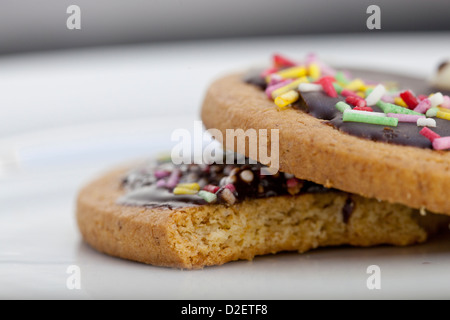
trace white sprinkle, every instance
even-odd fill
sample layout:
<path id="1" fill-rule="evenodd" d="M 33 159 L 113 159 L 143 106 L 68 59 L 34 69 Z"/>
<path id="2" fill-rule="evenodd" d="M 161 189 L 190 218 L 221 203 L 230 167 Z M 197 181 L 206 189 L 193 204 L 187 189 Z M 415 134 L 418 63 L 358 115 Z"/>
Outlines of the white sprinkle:
<path id="1" fill-rule="evenodd" d="M 417 119 L 417 126 L 425 127 L 436 127 L 436 123 L 435 119 L 429 118 L 421 118 Z"/>
<path id="2" fill-rule="evenodd" d="M 444 102 L 444 98 L 441 92 L 436 92 L 438 93 L 433 94 L 429 99 L 431 103 L 431 107 L 435 107 L 443 103 Z"/>
<path id="3" fill-rule="evenodd" d="M 386 89 L 385 88 L 382 84 L 378 84 L 366 98 L 365 101 L 366 99 L 367 106 L 372 106 L 376 104 L 384 95 L 386 93 Z"/>
<path id="4" fill-rule="evenodd" d="M 254 176 L 252 171 L 248 170 L 245 170 L 240 173 L 240 175 L 241 179 L 245 182 L 249 183 L 253 181 Z"/>
<path id="5" fill-rule="evenodd" d="M 427 215 L 426 208 L 425 207 L 421 207 L 420 210 L 420 215 L 422 216 L 426 216 Z"/>
<path id="6" fill-rule="evenodd" d="M 371 116 L 377 116 L 386 117 L 386 113 L 374 112 L 359 110 L 345 110 L 344 113 L 353 113 L 366 115 Z"/>
<path id="7" fill-rule="evenodd" d="M 323 87 L 319 84 L 307 83 L 300 83 L 298 87 L 298 90 L 301 92 L 310 92 L 321 91 Z"/>

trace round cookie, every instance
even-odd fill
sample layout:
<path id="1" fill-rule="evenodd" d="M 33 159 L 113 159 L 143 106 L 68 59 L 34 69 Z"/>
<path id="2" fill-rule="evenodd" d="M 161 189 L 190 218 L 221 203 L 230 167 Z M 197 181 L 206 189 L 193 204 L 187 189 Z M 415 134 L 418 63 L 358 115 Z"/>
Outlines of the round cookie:
<path id="1" fill-rule="evenodd" d="M 134 174 L 127 168 L 112 171 L 92 182 L 81 190 L 77 203 L 77 221 L 84 240 L 99 251 L 118 257 L 155 265 L 191 269 L 220 264 L 239 259 L 251 259 L 255 256 L 283 251 L 294 251 L 303 252 L 321 246 L 333 246 L 347 244 L 358 246 L 370 246 L 382 244 L 407 245 L 425 241 L 429 235 L 437 232 L 448 225 L 449 219 L 445 216 L 430 214 L 422 217 L 418 211 L 405 206 L 383 202 L 333 190 L 243 200 L 232 205 L 218 204 L 193 205 L 190 198 L 186 203 L 162 202 L 160 206 L 122 204 L 123 198 L 134 193 L 124 188 L 124 178 Z M 148 181 L 133 191 L 143 191 L 150 199 L 155 199 L 155 189 L 148 193 Z"/>
<path id="2" fill-rule="evenodd" d="M 329 125 L 324 121 L 295 108 L 279 111 L 273 101 L 269 100 L 264 92 L 257 87 L 243 82 L 243 74 L 232 74 L 219 79 L 212 84 L 206 94 L 201 113 L 202 119 L 206 127 L 219 129 L 225 134 L 227 129 L 279 129 L 279 155 L 280 171 L 293 173 L 296 177 L 367 197 L 427 210 L 438 213 L 450 214 L 450 203 L 446 192 L 450 189 L 450 152 L 372 141 L 342 132 Z"/>

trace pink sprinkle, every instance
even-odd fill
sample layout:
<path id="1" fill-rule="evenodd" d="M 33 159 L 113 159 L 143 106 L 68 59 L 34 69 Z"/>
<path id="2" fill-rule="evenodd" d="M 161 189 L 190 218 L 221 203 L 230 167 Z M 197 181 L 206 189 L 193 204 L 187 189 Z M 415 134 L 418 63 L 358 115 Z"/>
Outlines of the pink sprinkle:
<path id="1" fill-rule="evenodd" d="M 450 109 L 450 97 L 447 95 L 444 96 L 444 101 L 445 102 L 441 103 L 440 107 L 447 108 L 445 109 Z"/>
<path id="2" fill-rule="evenodd" d="M 273 67 L 269 68 L 265 70 L 261 73 L 261 77 L 265 78 L 267 76 L 278 71 L 278 69 Z"/>
<path id="3" fill-rule="evenodd" d="M 398 122 L 404 122 L 417 123 L 417 120 L 421 118 L 426 118 L 425 116 L 415 115 L 404 114 L 388 113 L 387 116 L 390 117 L 396 118 L 400 121 Z"/>
<path id="4" fill-rule="evenodd" d="M 421 101 L 429 97 L 425 95 L 418 95 L 417 98 Z"/>
<path id="5" fill-rule="evenodd" d="M 161 179 L 157 181 L 156 185 L 158 188 L 162 188 L 166 186 L 166 184 L 165 180 Z"/>
<path id="6" fill-rule="evenodd" d="M 283 79 L 280 75 L 276 74 L 272 74 L 268 76 L 270 77 L 268 78 L 270 78 L 268 86 L 270 86 L 274 85 L 283 81 Z"/>
<path id="7" fill-rule="evenodd" d="M 450 149 L 450 137 L 443 137 L 439 138 L 435 138 L 432 143 L 433 147 L 435 150 L 439 150 Z"/>
<path id="8" fill-rule="evenodd" d="M 345 89 L 341 91 L 341 95 L 345 97 L 353 96 L 354 97 L 360 98 L 360 96 L 359 96 L 353 91 L 346 89 Z"/>
<path id="9" fill-rule="evenodd" d="M 272 99 L 272 93 L 273 91 L 282 87 L 292 82 L 294 80 L 292 79 L 288 79 L 286 80 L 273 85 L 266 88 L 265 92 L 269 99 Z"/>
<path id="10" fill-rule="evenodd" d="M 179 181 L 180 176 L 180 172 L 181 173 L 179 169 L 174 169 L 171 174 L 166 183 L 166 187 L 170 189 L 171 189 L 175 188 Z"/>
<path id="11" fill-rule="evenodd" d="M 389 95 L 385 95 L 380 99 L 383 101 L 388 103 L 392 103 L 392 105 L 395 101 L 393 96 Z"/>
<path id="12" fill-rule="evenodd" d="M 231 192 L 235 192 L 236 190 L 235 186 L 232 184 L 228 184 L 224 186 L 224 188 L 230 190 Z"/>
<path id="13" fill-rule="evenodd" d="M 440 135 L 436 133 L 430 129 L 426 127 L 424 127 L 419 133 L 428 139 L 432 142 L 436 139 L 441 137 L 440 136 Z"/>
<path id="14" fill-rule="evenodd" d="M 419 103 L 413 111 L 421 113 L 426 113 L 427 110 L 431 108 L 431 101 L 427 98 L 424 99 L 419 102 Z"/>
<path id="15" fill-rule="evenodd" d="M 298 180 L 296 178 L 293 178 L 289 179 L 286 181 L 287 185 L 288 188 L 292 188 L 297 186 L 298 184 Z"/>
<path id="16" fill-rule="evenodd" d="M 158 179 L 160 179 L 166 177 L 170 175 L 170 171 L 164 170 L 156 170 L 154 173 L 155 177 Z"/>
<path id="17" fill-rule="evenodd" d="M 203 190 L 213 193 L 216 193 L 220 188 L 217 186 L 211 185 L 207 185 L 203 187 Z"/>

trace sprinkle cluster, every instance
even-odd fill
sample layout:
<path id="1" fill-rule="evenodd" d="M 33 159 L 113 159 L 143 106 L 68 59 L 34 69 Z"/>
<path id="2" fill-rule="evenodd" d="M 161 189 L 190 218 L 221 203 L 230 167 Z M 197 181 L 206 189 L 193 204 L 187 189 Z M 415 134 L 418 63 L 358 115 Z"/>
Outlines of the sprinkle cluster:
<path id="1" fill-rule="evenodd" d="M 297 179 L 292 174 L 278 173 L 274 175 L 262 175 L 263 164 L 250 164 L 248 159 L 245 159 L 245 164 L 202 164 L 176 165 L 167 159 L 159 159 L 156 164 L 138 169 L 132 172 L 124 179 L 123 184 L 127 189 L 132 190 L 148 186 L 153 186 L 162 191 L 171 193 L 174 201 L 178 195 L 189 195 L 203 199 L 207 203 L 219 203 L 231 205 L 246 198 L 261 198 L 282 195 L 296 195 L 302 191 L 315 192 L 320 190 L 311 190 L 312 186 L 317 189 L 317 185 Z"/>
<path id="2" fill-rule="evenodd" d="M 439 92 L 427 96 L 423 95 L 416 95 L 410 90 L 401 91 L 394 85 L 387 83 L 372 83 L 359 78 L 352 79 L 349 72 L 335 70 L 321 61 L 313 54 L 308 55 L 301 64 L 278 54 L 272 56 L 272 66 L 262 72 L 261 76 L 265 79 L 267 85 L 265 92 L 268 97 L 273 100 L 280 110 L 287 109 L 300 99 L 300 93 L 320 91 L 331 97 L 336 98 L 342 97 L 342 101 L 337 102 L 335 106 L 343 115 L 343 122 L 356 122 L 396 127 L 399 122 L 414 123 L 419 127 L 425 127 L 419 132 L 430 140 L 435 150 L 450 149 L 450 137 L 442 137 L 430 134 L 432 130 L 427 127 L 436 127 L 436 118 L 450 120 L 450 97 Z M 374 112 L 372 106 L 376 106 L 384 112 Z"/>

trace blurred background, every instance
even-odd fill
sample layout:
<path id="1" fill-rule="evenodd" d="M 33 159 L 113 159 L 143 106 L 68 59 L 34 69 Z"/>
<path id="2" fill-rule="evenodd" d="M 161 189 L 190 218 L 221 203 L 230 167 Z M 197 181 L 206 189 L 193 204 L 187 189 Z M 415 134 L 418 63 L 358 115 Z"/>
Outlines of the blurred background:
<path id="1" fill-rule="evenodd" d="M 433 75 L 439 63 L 450 56 L 450 3 L 439 0 L 356 1 L 302 0 L 230 0 L 224 1 L 208 0 L 0 0 L 0 297 L 44 294 L 62 296 L 70 294 L 60 283 L 65 281 L 66 274 L 60 270 L 61 265 L 79 262 L 94 254 L 82 245 L 73 218 L 75 198 L 80 187 L 108 167 L 130 159 L 146 157 L 168 150 L 174 145 L 170 134 L 177 128 L 193 129 L 206 90 L 211 81 L 223 74 L 268 64 L 272 53 L 279 52 L 299 61 L 308 53 L 315 52 L 325 61 L 336 66 L 348 66 L 397 72 L 427 79 Z M 381 30 L 367 29 L 367 7 L 377 4 L 381 11 Z M 80 30 L 66 28 L 73 11 L 67 12 L 71 4 L 80 7 Z M 98 265 L 112 263 L 96 256 Z M 103 293 L 100 283 L 97 292 Z"/>

